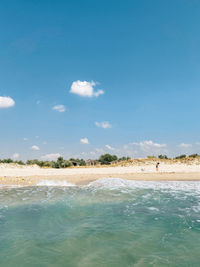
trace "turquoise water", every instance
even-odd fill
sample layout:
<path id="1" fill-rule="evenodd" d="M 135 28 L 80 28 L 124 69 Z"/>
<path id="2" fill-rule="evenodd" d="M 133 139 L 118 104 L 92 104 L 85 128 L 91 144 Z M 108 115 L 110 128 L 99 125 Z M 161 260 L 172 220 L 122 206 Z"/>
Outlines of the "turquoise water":
<path id="1" fill-rule="evenodd" d="M 9 188 L 0 190 L 0 267 L 16 266 L 21 267 L 42 266 L 88 266 L 166 266 L 200 266 L 200 182 L 130 182 L 119 179 L 102 179 L 87 186 L 64 186 L 60 185 L 31 187 L 25 188 Z"/>

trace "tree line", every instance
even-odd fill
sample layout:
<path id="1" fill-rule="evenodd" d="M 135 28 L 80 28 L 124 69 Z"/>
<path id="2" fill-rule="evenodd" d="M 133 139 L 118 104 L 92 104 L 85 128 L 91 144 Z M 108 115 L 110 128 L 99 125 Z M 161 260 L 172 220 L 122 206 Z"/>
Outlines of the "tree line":
<path id="1" fill-rule="evenodd" d="M 13 160 L 10 158 L 4 159 L 0 159 L 0 163 L 15 163 L 21 165 L 37 165 L 41 167 L 61 168 L 65 168 L 75 166 L 99 165 L 109 165 L 116 162 L 126 161 L 132 159 L 129 157 L 121 157 L 119 158 L 115 155 L 107 154 L 103 154 L 96 160 L 87 160 L 76 158 L 71 158 L 67 160 L 66 160 L 62 157 L 57 157 L 59 158 L 55 161 L 42 161 L 37 159 L 27 160 L 28 161 L 24 162 L 21 160 L 17 161 Z M 181 155 L 174 158 L 172 159 L 174 159 L 195 158 L 200 157 L 200 155 L 196 154 L 192 154 L 188 156 L 184 154 Z M 147 156 L 148 159 L 171 159 L 173 158 L 168 158 L 167 155 L 158 155 L 157 157 L 153 156 Z"/>
<path id="2" fill-rule="evenodd" d="M 61 168 L 65 168 L 75 166 L 99 165 L 108 165 L 112 163 L 117 161 L 117 162 L 129 160 L 131 158 L 129 157 L 123 157 L 119 158 L 115 155 L 108 154 L 104 154 L 99 157 L 99 159 L 95 160 L 87 160 L 76 158 L 71 158 L 67 160 L 66 160 L 62 157 L 57 157 L 59 158 L 55 161 L 44 161 L 36 159 L 28 160 L 26 162 L 20 161 L 22 160 L 18 161 L 12 160 L 11 158 L 5 159 L 0 159 L 0 163 L 14 163 L 22 165 L 37 165 L 41 167 Z"/>

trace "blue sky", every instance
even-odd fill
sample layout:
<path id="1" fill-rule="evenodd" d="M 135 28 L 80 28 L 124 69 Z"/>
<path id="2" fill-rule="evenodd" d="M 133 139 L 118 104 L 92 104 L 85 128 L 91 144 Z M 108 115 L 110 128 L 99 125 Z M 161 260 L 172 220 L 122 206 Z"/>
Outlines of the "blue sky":
<path id="1" fill-rule="evenodd" d="M 0 139 L 0 157 L 13 157 L 17 159 L 42 158 L 50 159 L 60 155 L 67 158 L 73 156 L 88 158 L 96 158 L 101 154 L 107 152 L 134 157 L 163 153 L 171 156 L 182 153 L 200 153 L 200 126 L 199 121 L 200 107 L 199 103 L 200 93 L 200 2 L 195 0 L 143 1 L 112 1 L 78 0 L 52 1 L 39 0 L 31 1 L 9 1 L 1 0 L 0 5 L 0 97 L 0 118 L 1 122 Z"/>

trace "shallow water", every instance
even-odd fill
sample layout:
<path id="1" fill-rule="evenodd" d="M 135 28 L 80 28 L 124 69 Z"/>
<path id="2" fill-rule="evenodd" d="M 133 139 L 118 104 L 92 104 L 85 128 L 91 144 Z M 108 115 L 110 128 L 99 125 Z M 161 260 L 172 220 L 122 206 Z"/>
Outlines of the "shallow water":
<path id="1" fill-rule="evenodd" d="M 199 248 L 200 244 L 200 182 L 142 182 L 126 181 L 119 179 L 102 179 L 85 186 L 79 187 L 66 183 L 60 183 L 44 181 L 38 187 L 10 188 L 0 190 L 0 267 L 19 266 L 55 266 L 88 266 L 166 266 L 199 266 L 200 258 Z"/>

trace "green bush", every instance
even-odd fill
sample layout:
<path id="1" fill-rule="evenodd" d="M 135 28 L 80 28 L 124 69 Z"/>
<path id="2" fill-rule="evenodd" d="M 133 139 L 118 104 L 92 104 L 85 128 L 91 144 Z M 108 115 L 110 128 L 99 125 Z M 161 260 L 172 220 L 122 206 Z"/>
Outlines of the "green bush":
<path id="1" fill-rule="evenodd" d="M 14 161 L 12 159 L 8 158 L 6 159 L 4 159 L 0 160 L 0 163 L 13 163 Z"/>
<path id="2" fill-rule="evenodd" d="M 72 162 L 68 160 L 65 160 L 63 164 L 64 169 L 65 168 L 73 166 Z"/>
<path id="3" fill-rule="evenodd" d="M 126 161 L 132 159 L 129 157 L 123 157 L 119 158 L 119 161 Z"/>
<path id="4" fill-rule="evenodd" d="M 174 158 L 176 159 L 182 159 L 188 157 L 184 154 L 181 155 L 176 157 Z"/>
<path id="5" fill-rule="evenodd" d="M 167 159 L 169 158 L 165 155 L 159 155 L 158 158 L 161 159 Z"/>
<path id="6" fill-rule="evenodd" d="M 188 156 L 191 158 L 195 158 L 199 156 L 198 154 L 192 154 Z"/>
<path id="7" fill-rule="evenodd" d="M 108 165 L 113 161 L 117 160 L 118 158 L 116 155 L 106 154 L 102 155 L 101 155 L 99 159 L 99 162 L 104 165 Z"/>

